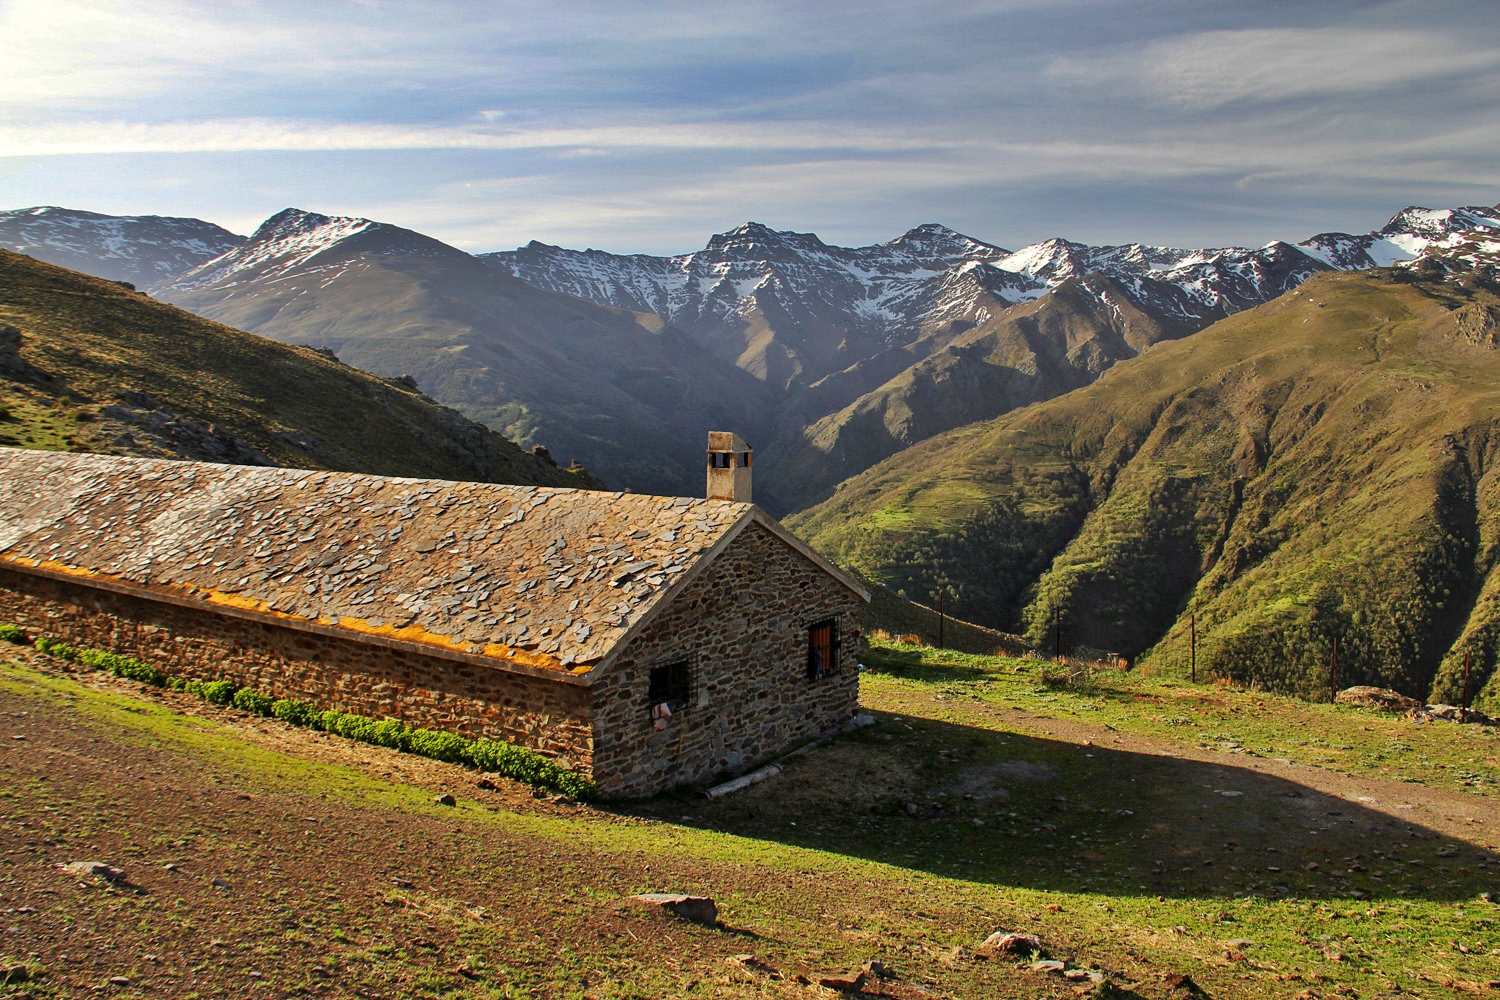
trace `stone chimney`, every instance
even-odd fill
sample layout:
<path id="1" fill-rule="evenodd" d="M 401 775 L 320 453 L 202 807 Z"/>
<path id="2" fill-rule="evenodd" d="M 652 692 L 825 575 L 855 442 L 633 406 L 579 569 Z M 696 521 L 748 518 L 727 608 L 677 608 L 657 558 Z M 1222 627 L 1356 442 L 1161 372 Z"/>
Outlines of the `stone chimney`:
<path id="1" fill-rule="evenodd" d="M 752 448 L 733 432 L 716 432 L 708 433 L 707 498 L 751 503 L 751 470 Z"/>

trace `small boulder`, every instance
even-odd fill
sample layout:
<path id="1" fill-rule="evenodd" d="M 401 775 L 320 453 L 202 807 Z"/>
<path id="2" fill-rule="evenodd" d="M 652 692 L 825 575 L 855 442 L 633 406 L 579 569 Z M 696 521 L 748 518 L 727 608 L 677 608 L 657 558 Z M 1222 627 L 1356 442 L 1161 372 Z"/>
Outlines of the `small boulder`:
<path id="1" fill-rule="evenodd" d="M 1041 960 L 1033 963 L 1030 967 L 1031 971 L 1049 974 L 1060 974 L 1064 972 L 1065 968 L 1065 963 L 1057 960 Z"/>
<path id="2" fill-rule="evenodd" d="M 451 794 L 445 793 L 438 796 L 435 796 L 433 800 L 435 804 L 446 806 L 456 806 L 456 798 Z"/>
<path id="3" fill-rule="evenodd" d="M 885 980 L 894 979 L 895 977 L 894 973 L 880 961 L 875 959 L 872 959 L 865 962 L 861 970 L 866 974 L 877 979 Z"/>
<path id="4" fill-rule="evenodd" d="M 988 937 L 978 948 L 976 953 L 981 957 L 992 958 L 1002 955 L 1012 955 L 1025 956 L 1044 953 L 1043 943 L 1037 935 L 1026 933 L 1010 933 L 998 931 Z"/>
<path id="5" fill-rule="evenodd" d="M 1335 699 L 1335 703 L 1369 708 L 1396 713 L 1400 713 L 1421 707 L 1421 702 L 1393 690 L 1365 685 L 1360 685 L 1347 688 L 1339 692 Z"/>
<path id="6" fill-rule="evenodd" d="M 126 873 L 120 869 L 98 861 L 76 861 L 58 866 L 64 870 L 80 878 L 98 878 L 111 882 L 124 881 Z"/>
<path id="7" fill-rule="evenodd" d="M 30 981 L 31 975 L 27 966 L 20 964 L 0 968 L 0 984 L 20 984 Z"/>
<path id="8" fill-rule="evenodd" d="M 844 992 L 861 992 L 867 978 L 865 972 L 861 971 L 855 973 L 826 975 L 815 978 L 819 986 Z"/>
<path id="9" fill-rule="evenodd" d="M 669 913 L 679 918 L 710 926 L 716 925 L 718 917 L 716 906 L 713 900 L 708 897 L 674 893 L 646 893 L 632 897 L 633 901 L 651 906 Z"/>

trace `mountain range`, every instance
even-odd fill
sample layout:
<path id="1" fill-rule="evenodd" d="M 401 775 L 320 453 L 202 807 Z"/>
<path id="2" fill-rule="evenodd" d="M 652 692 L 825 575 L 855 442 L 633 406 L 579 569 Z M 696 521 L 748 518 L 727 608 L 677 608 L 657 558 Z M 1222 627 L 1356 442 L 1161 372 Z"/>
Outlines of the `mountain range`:
<path id="1" fill-rule="evenodd" d="M 0 212 L 0 246 L 47 262 L 111 280 L 127 282 L 144 288 L 170 279 L 245 242 L 243 237 L 199 219 L 150 216 L 112 216 L 46 206 Z"/>
<path id="2" fill-rule="evenodd" d="M 1187 672 L 1196 633 L 1198 672 L 1316 698 L 1335 685 L 1374 684 L 1425 699 L 1458 703 L 1468 662 L 1482 705 L 1500 706 L 1500 438 L 1500 285 L 1491 271 L 1434 268 L 1317 274 L 1293 292 L 1114 366 L 1088 386 L 1030 407 L 931 437 L 844 482 L 828 500 L 787 522 L 822 552 L 911 597 L 931 601 L 941 592 L 955 615 L 1025 634 L 1042 649 L 1108 648 L 1165 673 Z"/>
<path id="3" fill-rule="evenodd" d="M 428 394 L 524 445 L 543 443 L 625 488 L 668 493 L 698 492 L 704 430 L 733 427 L 758 445 L 757 499 L 776 513 L 802 509 L 828 496 L 840 481 L 927 437 L 1088 385 L 1112 365 L 1282 294 L 1320 271 L 1376 268 L 1441 252 L 1483 258 L 1496 247 L 1500 209 L 1403 210 L 1380 230 L 1361 235 L 1333 233 L 1251 248 L 1177 249 L 1136 244 L 1096 247 L 1054 238 L 1013 252 L 930 223 L 874 247 L 846 248 L 752 222 L 712 238 L 702 251 L 666 257 L 569 250 L 541 244 L 476 257 L 412 231 L 376 222 L 286 209 L 244 240 L 195 220 L 103 217 L 49 208 L 0 214 L 0 238 L 32 255 L 113 277 L 150 272 L 164 276 L 143 285 L 152 294 L 214 319 L 281 340 L 329 349 L 353 365 L 387 376 L 412 375 Z"/>

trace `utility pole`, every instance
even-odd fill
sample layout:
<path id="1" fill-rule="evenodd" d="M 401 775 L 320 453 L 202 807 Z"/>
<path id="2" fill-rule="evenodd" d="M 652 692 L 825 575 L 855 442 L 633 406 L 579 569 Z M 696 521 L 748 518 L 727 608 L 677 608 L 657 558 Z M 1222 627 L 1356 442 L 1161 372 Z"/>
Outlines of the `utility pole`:
<path id="1" fill-rule="evenodd" d="M 1191 679 L 1192 683 L 1196 683 L 1196 616 L 1194 611 L 1190 615 L 1190 661 Z"/>
<path id="2" fill-rule="evenodd" d="M 939 606 L 938 610 L 939 618 L 938 641 L 938 648 L 944 648 L 944 593 L 941 588 L 939 591 Z"/>
<path id="3" fill-rule="evenodd" d="M 1470 672 L 1471 652 L 1466 648 L 1465 655 L 1462 706 L 1466 712 L 1469 708 Z"/>
<path id="4" fill-rule="evenodd" d="M 1338 676 L 1338 657 L 1339 641 L 1337 636 L 1333 636 L 1330 679 L 1331 701 L 1336 703 Z"/>
<path id="5" fill-rule="evenodd" d="M 1054 608 L 1054 660 L 1060 659 L 1060 606 Z"/>

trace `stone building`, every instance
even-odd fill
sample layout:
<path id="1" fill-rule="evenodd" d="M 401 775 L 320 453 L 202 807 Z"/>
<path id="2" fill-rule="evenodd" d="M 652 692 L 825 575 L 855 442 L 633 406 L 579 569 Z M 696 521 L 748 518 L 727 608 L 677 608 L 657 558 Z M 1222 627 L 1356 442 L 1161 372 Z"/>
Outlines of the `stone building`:
<path id="1" fill-rule="evenodd" d="M 173 675 L 232 680 L 278 697 L 532 747 L 587 776 L 608 796 L 641 796 L 740 772 L 853 720 L 857 705 L 856 608 L 869 594 L 750 503 L 0 449 L 0 619 L 72 644 L 139 656 Z"/>

